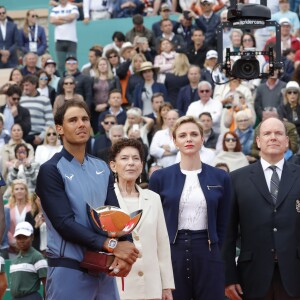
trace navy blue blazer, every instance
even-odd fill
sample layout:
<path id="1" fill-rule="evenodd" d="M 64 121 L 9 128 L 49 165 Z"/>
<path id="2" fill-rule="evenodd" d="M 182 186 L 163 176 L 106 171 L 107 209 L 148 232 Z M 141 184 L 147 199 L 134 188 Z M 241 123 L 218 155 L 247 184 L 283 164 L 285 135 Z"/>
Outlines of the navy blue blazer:
<path id="1" fill-rule="evenodd" d="M 211 243 L 218 243 L 220 248 L 223 242 L 228 219 L 231 193 L 231 185 L 229 175 L 224 171 L 210 166 L 202 162 L 202 171 L 197 175 L 207 203 L 208 225 L 208 232 Z M 170 241 L 170 243 L 175 243 L 178 227 L 179 204 L 185 181 L 186 176 L 181 172 L 179 164 L 174 164 L 172 166 L 156 171 L 150 176 L 149 189 L 159 194 L 161 198 L 167 227 Z"/>
<path id="2" fill-rule="evenodd" d="M 134 92 L 134 107 L 139 107 L 137 108 L 143 109 L 142 94 L 144 87 L 144 80 L 143 82 L 137 85 Z M 167 90 L 164 84 L 156 82 L 154 82 L 152 86 L 152 94 L 157 93 L 159 92 L 164 94 L 164 100 L 165 102 L 169 102 L 168 97 Z"/>
<path id="3" fill-rule="evenodd" d="M 18 62 L 16 52 L 16 50 L 19 45 L 19 32 L 17 28 L 16 24 L 10 21 L 7 21 L 6 32 L 6 37 L 4 41 L 3 38 L 1 29 L 0 31 L 0 49 L 2 49 L 9 50 L 10 54 L 8 61 L 8 63 L 4 65 L 0 62 L 0 67 L 8 67 L 8 68 L 17 66 Z"/>

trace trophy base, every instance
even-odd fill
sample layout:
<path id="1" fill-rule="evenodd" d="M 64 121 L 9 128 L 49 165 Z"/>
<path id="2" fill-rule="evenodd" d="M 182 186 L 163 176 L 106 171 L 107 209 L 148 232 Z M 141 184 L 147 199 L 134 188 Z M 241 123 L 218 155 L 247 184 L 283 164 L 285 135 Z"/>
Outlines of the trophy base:
<path id="1" fill-rule="evenodd" d="M 88 273 L 95 274 L 102 272 L 107 273 L 111 272 L 113 270 L 109 270 L 110 265 L 111 265 L 114 260 L 115 256 L 111 254 L 102 252 L 90 251 L 86 251 L 83 261 L 80 263 L 80 267 L 81 267 L 88 270 Z"/>

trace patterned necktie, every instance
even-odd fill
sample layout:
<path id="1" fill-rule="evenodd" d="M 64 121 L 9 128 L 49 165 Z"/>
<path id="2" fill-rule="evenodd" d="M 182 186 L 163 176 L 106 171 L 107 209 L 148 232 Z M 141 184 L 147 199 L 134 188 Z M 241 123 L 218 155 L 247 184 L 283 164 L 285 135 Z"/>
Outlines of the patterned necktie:
<path id="1" fill-rule="evenodd" d="M 280 183 L 279 177 L 276 171 L 276 168 L 278 168 L 274 165 L 269 166 L 269 167 L 273 172 L 273 173 L 271 177 L 270 186 L 270 191 L 273 201 L 274 204 L 276 204 L 278 192 L 279 186 L 279 181 Z"/>

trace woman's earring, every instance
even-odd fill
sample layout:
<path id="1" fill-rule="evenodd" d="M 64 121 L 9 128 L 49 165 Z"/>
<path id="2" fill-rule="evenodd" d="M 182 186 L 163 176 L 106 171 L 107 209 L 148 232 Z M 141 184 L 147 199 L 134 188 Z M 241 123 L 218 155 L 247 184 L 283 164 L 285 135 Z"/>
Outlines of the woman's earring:
<path id="1" fill-rule="evenodd" d="M 118 183 L 118 177 L 117 172 L 114 173 L 115 183 Z"/>
<path id="2" fill-rule="evenodd" d="M 140 174 L 139 178 L 139 182 L 141 185 L 142 181 L 142 178 Z"/>

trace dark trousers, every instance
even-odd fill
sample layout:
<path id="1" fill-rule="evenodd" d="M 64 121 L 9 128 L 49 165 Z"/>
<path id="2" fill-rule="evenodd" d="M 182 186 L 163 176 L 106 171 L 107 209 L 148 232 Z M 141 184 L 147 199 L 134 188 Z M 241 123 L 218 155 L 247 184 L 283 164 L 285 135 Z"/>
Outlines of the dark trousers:
<path id="1" fill-rule="evenodd" d="M 275 265 L 274 272 L 270 287 L 265 297 L 252 299 L 250 300 L 300 300 L 300 297 L 290 297 L 286 292 L 283 286 L 282 282 L 279 268 L 277 262 Z M 249 300 L 251 299 L 245 298 L 245 300 Z M 299 283 L 300 285 L 300 280 Z"/>
<path id="2" fill-rule="evenodd" d="M 209 250 L 208 239 L 206 230 L 200 231 L 180 230 L 177 235 L 175 243 L 171 245 L 172 262 L 176 289 L 173 292 L 173 300 L 224 300 L 224 288 L 225 284 L 224 279 L 224 265 L 221 257 L 219 248 L 217 244 L 211 245 L 211 250 Z"/>
<path id="3" fill-rule="evenodd" d="M 12 300 L 42 300 L 43 298 L 38 292 L 34 292 L 34 293 L 21 297 L 13 298 L 12 296 Z"/>

